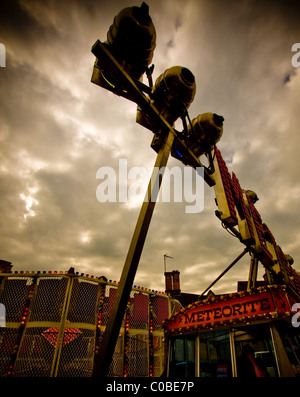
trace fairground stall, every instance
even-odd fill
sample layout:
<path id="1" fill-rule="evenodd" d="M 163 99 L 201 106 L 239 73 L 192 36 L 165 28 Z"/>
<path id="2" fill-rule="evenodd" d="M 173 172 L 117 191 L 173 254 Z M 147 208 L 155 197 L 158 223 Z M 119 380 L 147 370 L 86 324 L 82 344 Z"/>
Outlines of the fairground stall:
<path id="1" fill-rule="evenodd" d="M 283 377 L 300 376 L 300 284 L 299 274 L 292 268 L 293 260 L 289 255 L 284 254 L 267 225 L 263 223 L 260 215 L 254 204 L 258 199 L 254 192 L 242 189 L 234 173 L 230 174 L 219 150 L 215 148 L 213 155 L 216 201 L 218 208 L 216 214 L 221 221 L 224 228 L 240 240 L 247 247 L 199 297 L 197 301 L 169 318 L 165 325 L 168 350 L 168 358 L 167 373 L 169 377 L 188 376 L 213 377 Z M 248 280 L 244 289 L 237 292 L 216 296 L 212 293 L 204 295 L 216 282 L 248 252 L 251 256 Z M 265 269 L 264 281 L 257 282 L 257 274 L 259 263 Z"/>
<path id="2" fill-rule="evenodd" d="M 283 376 L 287 377 L 300 375 L 300 334 L 298 324 L 292 321 L 298 316 L 292 313 L 291 305 L 293 301 L 284 288 L 276 285 L 256 288 L 241 292 L 212 297 L 195 303 L 171 317 L 166 323 L 166 333 L 168 341 L 169 357 L 167 372 L 168 376 L 173 377 L 187 376 L 194 377 L 273 377 Z"/>

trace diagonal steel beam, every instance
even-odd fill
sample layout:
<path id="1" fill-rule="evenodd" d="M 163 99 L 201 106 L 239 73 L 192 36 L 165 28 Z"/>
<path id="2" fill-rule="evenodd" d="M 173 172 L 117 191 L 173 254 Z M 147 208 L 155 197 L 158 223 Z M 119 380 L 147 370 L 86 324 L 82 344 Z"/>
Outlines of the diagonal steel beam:
<path id="1" fill-rule="evenodd" d="M 199 299 L 202 298 L 202 297 L 212 286 L 216 284 L 216 282 L 220 280 L 237 262 L 248 252 L 249 252 L 249 248 L 247 246 L 242 253 L 224 270 L 207 288 L 200 294 Z"/>
<path id="2" fill-rule="evenodd" d="M 121 327 L 124 315 L 129 298 L 142 251 L 154 209 L 160 186 L 162 182 L 162 176 L 167 163 L 174 139 L 174 136 L 171 131 L 166 136 L 162 146 L 159 150 L 143 204 L 142 205 L 123 269 L 116 295 L 104 334 L 97 360 L 95 364 L 93 375 L 95 377 L 106 377 L 108 373 L 109 368 Z"/>

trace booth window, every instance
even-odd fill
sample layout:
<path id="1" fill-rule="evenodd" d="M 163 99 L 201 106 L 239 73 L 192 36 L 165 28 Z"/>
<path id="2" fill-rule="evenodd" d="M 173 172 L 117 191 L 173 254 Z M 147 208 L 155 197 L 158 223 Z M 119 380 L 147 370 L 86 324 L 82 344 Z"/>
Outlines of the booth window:
<path id="1" fill-rule="evenodd" d="M 222 330 L 224 331 L 211 332 L 203 334 L 200 334 L 200 377 L 231 377 L 232 375 L 231 357 L 230 352 L 229 334 L 228 330 Z"/>
<path id="2" fill-rule="evenodd" d="M 195 339 L 192 335 L 191 337 L 186 337 L 179 337 L 171 340 L 171 345 L 170 366 L 170 370 L 169 377 L 195 377 Z"/>
<path id="3" fill-rule="evenodd" d="M 239 377 L 273 377 L 278 376 L 277 368 L 272 340 L 268 323 L 267 324 L 256 325 L 237 328 L 233 330 L 234 334 L 235 348 L 236 353 L 237 375 Z"/>
<path id="4" fill-rule="evenodd" d="M 300 377 L 300 328 L 292 327 L 287 323 L 283 321 L 281 322 L 277 322 L 276 325 L 277 331 L 278 331 L 284 348 L 290 363 L 293 367 L 296 374 Z"/>
<path id="5" fill-rule="evenodd" d="M 196 334 L 183 337 L 183 336 L 171 339 L 171 349 L 169 371 L 169 376 L 172 377 L 189 376 L 194 377 L 196 368 L 195 365 L 195 351 L 199 349 L 200 360 L 199 365 L 199 375 L 202 377 L 231 377 L 232 373 L 230 349 L 229 334 L 228 330 L 223 330 L 223 331 L 204 333 L 199 335 L 199 348 L 196 343 L 197 336 Z"/>
<path id="6" fill-rule="evenodd" d="M 190 376 L 211 377 L 228 377 L 237 376 L 238 378 L 292 376 L 300 374 L 300 345 L 299 330 L 291 327 L 286 323 L 275 322 L 280 338 L 280 345 L 273 324 L 267 323 L 241 326 L 234 328 L 175 337 L 170 339 L 170 350 L 169 377 L 186 377 Z M 287 362 L 293 371 L 288 371 Z"/>

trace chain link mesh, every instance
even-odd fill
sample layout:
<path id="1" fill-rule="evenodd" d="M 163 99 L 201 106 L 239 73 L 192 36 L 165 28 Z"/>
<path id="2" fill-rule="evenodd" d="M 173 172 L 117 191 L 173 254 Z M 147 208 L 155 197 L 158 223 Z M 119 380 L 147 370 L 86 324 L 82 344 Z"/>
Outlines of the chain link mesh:
<path id="1" fill-rule="evenodd" d="M 138 292 L 132 292 L 128 305 L 127 312 L 127 337 L 126 352 L 125 350 L 127 366 L 125 375 L 130 377 L 135 376 L 147 377 L 149 374 L 149 295 Z"/>
<path id="2" fill-rule="evenodd" d="M 5 306 L 6 326 L 0 328 L 0 376 L 11 375 L 13 360 L 16 355 L 21 336 L 20 328 L 30 289 L 33 282 L 33 278 L 20 276 L 21 277 L 3 277 L 0 289 L 0 302 Z"/>
<path id="3" fill-rule="evenodd" d="M 15 363 L 12 375 L 18 377 L 50 377 L 55 354 L 55 348 L 44 336 L 44 332 L 48 329 L 45 327 L 36 327 L 30 328 L 27 327 L 24 333 Z"/>
<path id="4" fill-rule="evenodd" d="M 92 375 L 94 362 L 101 347 L 101 343 L 117 291 L 117 284 L 98 279 L 64 274 L 31 274 L 27 276 L 20 274 L 5 274 L 0 279 L 0 301 L 6 308 L 6 327 L 0 327 L 0 376 L 35 377 L 88 377 Z M 134 377 L 161 376 L 164 366 L 164 334 L 161 322 L 180 308 L 179 304 L 166 296 L 157 294 L 152 291 L 139 288 L 132 290 L 110 367 L 109 376 L 119 377 L 126 376 Z"/>
<path id="5" fill-rule="evenodd" d="M 62 332 L 61 327 L 61 320 L 65 305 L 67 288 L 70 280 L 66 277 L 45 277 L 37 279 L 33 298 L 31 303 L 27 322 L 13 370 L 13 375 L 18 377 L 27 376 L 31 377 L 40 376 L 53 376 L 53 364 L 56 358 L 59 347 Z"/>
<path id="6" fill-rule="evenodd" d="M 97 318 L 100 294 L 100 284 L 94 281 L 82 280 L 74 277 L 72 285 L 69 304 L 67 308 L 67 314 L 64 326 L 64 333 L 59 360 L 58 370 L 56 376 L 81 377 L 92 376 L 95 343 Z"/>

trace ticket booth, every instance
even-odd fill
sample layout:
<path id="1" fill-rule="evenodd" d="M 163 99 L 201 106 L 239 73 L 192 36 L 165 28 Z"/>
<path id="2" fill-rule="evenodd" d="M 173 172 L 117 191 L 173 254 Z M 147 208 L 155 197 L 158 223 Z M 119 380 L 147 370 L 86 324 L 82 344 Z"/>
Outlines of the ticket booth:
<path id="1" fill-rule="evenodd" d="M 213 297 L 207 300 L 195 303 L 169 318 L 165 325 L 168 351 L 167 376 L 172 377 L 289 377 L 300 376 L 300 330 L 297 323 L 293 322 L 292 303 L 283 287 L 275 286 L 267 286 L 242 292 Z"/>

